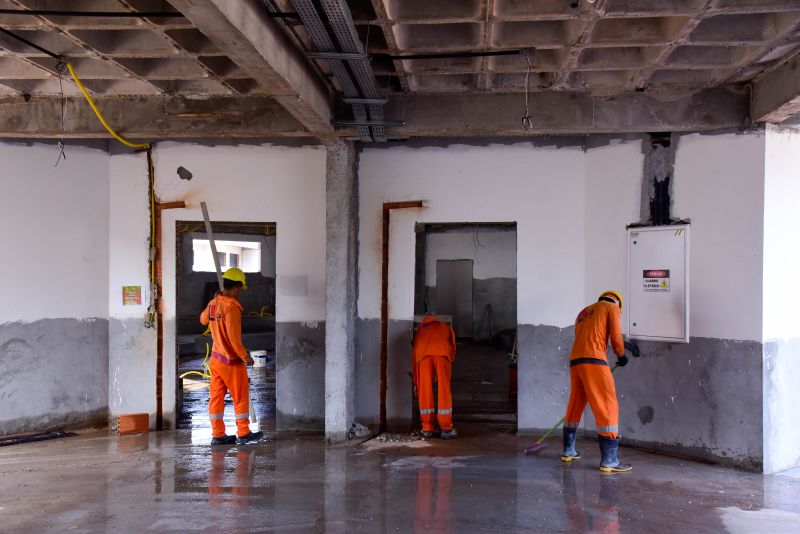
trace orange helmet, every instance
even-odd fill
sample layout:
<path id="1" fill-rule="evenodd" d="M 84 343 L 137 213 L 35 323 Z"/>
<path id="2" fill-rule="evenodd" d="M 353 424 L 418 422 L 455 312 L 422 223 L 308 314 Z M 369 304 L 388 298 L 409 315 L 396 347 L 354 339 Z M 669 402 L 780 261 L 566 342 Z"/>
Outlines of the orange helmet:
<path id="1" fill-rule="evenodd" d="M 615 300 L 618 304 L 621 311 L 623 306 L 623 301 L 622 297 L 620 293 L 614 290 L 604 291 L 600 296 L 599 299 L 606 297 Z"/>

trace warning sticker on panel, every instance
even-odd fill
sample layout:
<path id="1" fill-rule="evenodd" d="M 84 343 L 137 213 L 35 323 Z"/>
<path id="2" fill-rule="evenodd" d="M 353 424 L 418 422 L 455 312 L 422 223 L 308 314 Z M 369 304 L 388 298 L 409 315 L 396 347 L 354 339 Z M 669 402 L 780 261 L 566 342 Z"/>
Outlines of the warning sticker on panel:
<path id="1" fill-rule="evenodd" d="M 643 270 L 643 286 L 644 292 L 670 292 L 670 270 L 656 269 L 652 270 Z"/>

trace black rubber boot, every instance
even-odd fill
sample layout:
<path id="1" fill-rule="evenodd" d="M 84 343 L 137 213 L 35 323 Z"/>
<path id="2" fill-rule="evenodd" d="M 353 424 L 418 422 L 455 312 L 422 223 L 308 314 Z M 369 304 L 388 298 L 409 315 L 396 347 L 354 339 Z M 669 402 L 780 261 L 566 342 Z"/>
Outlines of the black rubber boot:
<path id="1" fill-rule="evenodd" d="M 442 430 L 440 435 L 441 439 L 447 440 L 454 439 L 457 437 L 457 433 L 455 429 L 455 428 L 447 430 Z"/>
<path id="2" fill-rule="evenodd" d="M 599 469 L 601 472 L 608 473 L 626 472 L 631 470 L 632 466 L 628 464 L 621 464 L 618 458 L 617 453 L 619 442 L 619 438 L 614 439 L 600 436 L 599 443 L 602 457 Z"/>
<path id="3" fill-rule="evenodd" d="M 237 444 L 245 444 L 254 443 L 262 439 L 264 435 L 262 431 L 256 432 L 251 432 L 246 435 L 241 437 L 237 437 L 236 440 Z"/>
<path id="4" fill-rule="evenodd" d="M 570 462 L 581 459 L 581 456 L 575 447 L 577 429 L 564 427 L 563 430 L 563 452 L 561 456 L 561 461 L 566 462 Z"/>
<path id="5" fill-rule="evenodd" d="M 237 439 L 235 435 L 227 435 L 222 437 L 213 437 L 211 441 L 212 446 L 224 445 L 228 445 L 236 443 Z"/>

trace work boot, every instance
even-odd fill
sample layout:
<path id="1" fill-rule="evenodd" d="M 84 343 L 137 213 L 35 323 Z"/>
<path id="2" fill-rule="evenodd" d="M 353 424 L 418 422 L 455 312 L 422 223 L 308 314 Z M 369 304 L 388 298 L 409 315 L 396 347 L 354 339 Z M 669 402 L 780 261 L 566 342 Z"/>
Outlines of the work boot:
<path id="1" fill-rule="evenodd" d="M 441 435 L 441 439 L 450 440 L 450 439 L 454 439 L 457 437 L 457 433 L 455 429 L 451 429 L 447 430 L 442 430 Z"/>
<path id="2" fill-rule="evenodd" d="M 570 462 L 581 459 L 580 453 L 575 448 L 577 429 L 564 427 L 563 429 L 563 452 L 560 458 L 562 462 Z"/>
<path id="3" fill-rule="evenodd" d="M 237 444 L 245 444 L 254 443 L 262 439 L 264 435 L 264 433 L 260 431 L 256 432 L 251 432 L 245 436 L 237 437 L 236 440 Z"/>
<path id="4" fill-rule="evenodd" d="M 626 472 L 631 470 L 632 466 L 628 464 L 621 464 L 618 458 L 617 453 L 619 442 L 619 438 L 608 438 L 600 435 L 599 439 L 599 443 L 602 457 L 599 469 L 601 472 L 608 473 Z"/>
<path id="5" fill-rule="evenodd" d="M 237 439 L 235 435 L 226 435 L 222 437 L 212 437 L 211 444 L 213 446 L 224 445 L 228 445 L 236 443 Z"/>
<path id="6" fill-rule="evenodd" d="M 423 430 L 422 433 L 422 437 L 425 439 L 431 439 L 435 437 L 435 432 L 433 431 L 429 431 Z"/>

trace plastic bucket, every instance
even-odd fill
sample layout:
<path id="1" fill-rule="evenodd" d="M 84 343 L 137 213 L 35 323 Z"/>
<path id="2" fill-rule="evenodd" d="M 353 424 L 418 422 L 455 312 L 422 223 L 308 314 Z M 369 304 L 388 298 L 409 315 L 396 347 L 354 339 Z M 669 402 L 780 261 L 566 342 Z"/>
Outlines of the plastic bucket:
<path id="1" fill-rule="evenodd" d="M 267 351 L 263 350 L 259 350 L 255 351 L 251 351 L 250 354 L 254 361 L 253 368 L 261 368 L 266 366 L 267 358 Z"/>

